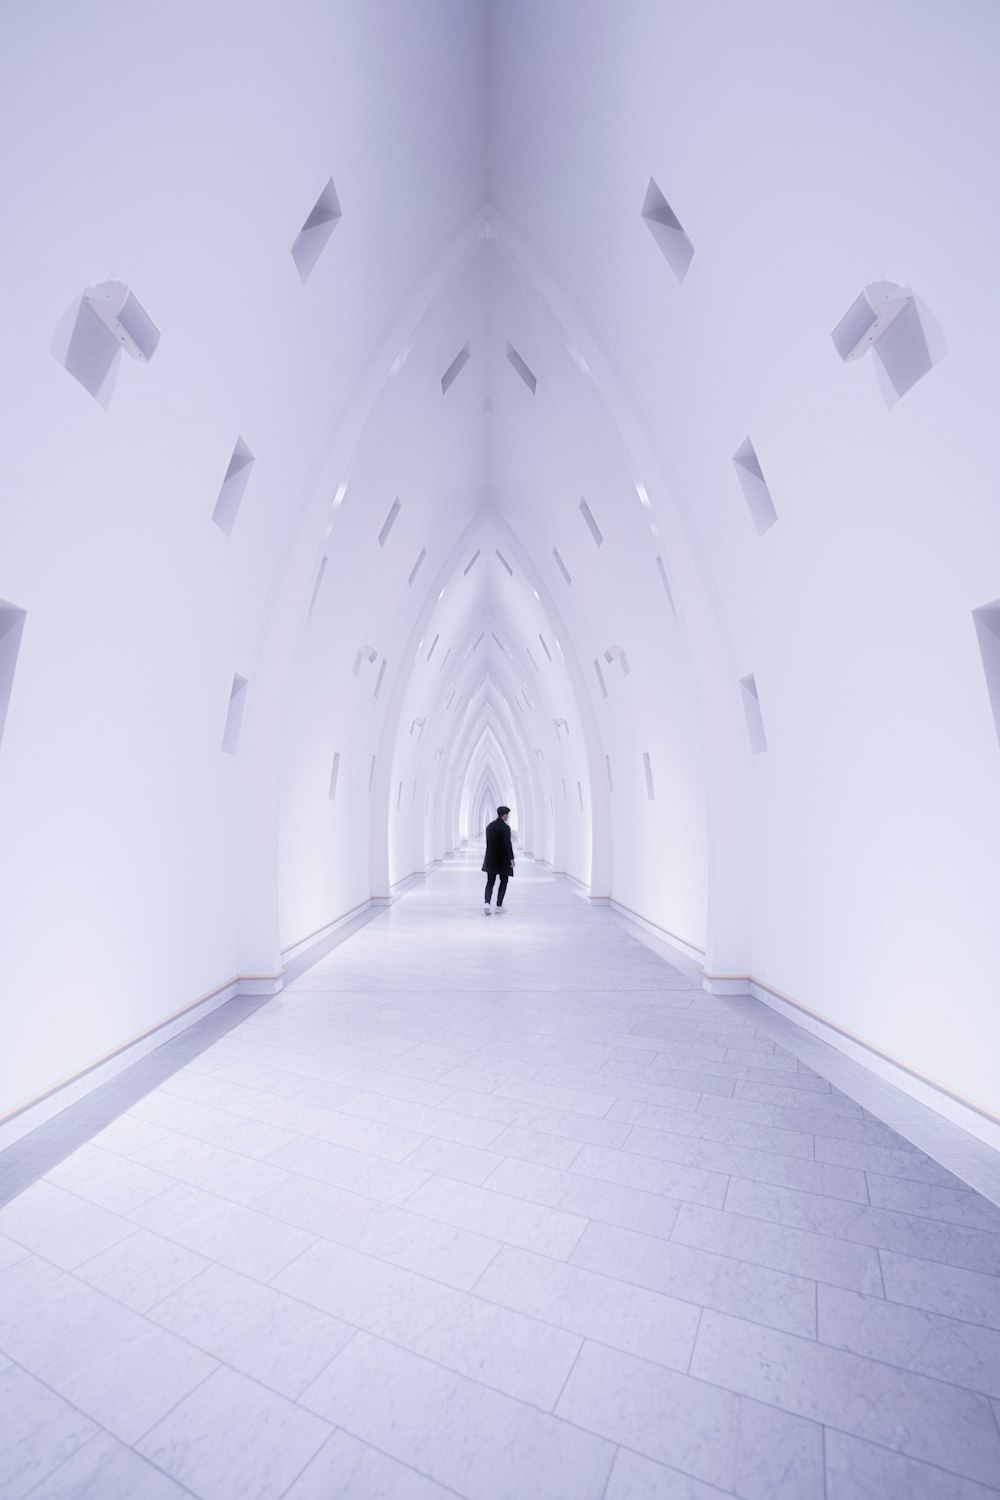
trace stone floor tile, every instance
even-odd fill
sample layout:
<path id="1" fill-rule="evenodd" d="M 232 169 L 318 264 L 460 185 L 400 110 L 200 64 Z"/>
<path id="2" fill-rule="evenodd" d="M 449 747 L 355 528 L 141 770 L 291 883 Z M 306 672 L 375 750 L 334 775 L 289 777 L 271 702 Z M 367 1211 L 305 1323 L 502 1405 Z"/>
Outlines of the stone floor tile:
<path id="1" fill-rule="evenodd" d="M 826 1500 L 995 1500 L 1000 1494 L 1000 1488 L 988 1487 L 935 1467 L 911 1459 L 878 1445 L 835 1430 L 827 1430 L 826 1435 Z"/>
<path id="2" fill-rule="evenodd" d="M 31 1491 L 31 1500 L 190 1500 L 190 1493 L 131 1449 L 109 1434 L 101 1432 L 85 1444 Z"/>
<path id="3" fill-rule="evenodd" d="M 285 1495 L 282 1500 L 332 1500 L 339 1495 L 346 1500 L 455 1500 L 455 1491 L 444 1488 L 432 1480 L 343 1431 L 338 1429 L 328 1440 Z"/>
<path id="4" fill-rule="evenodd" d="M 211 1263 L 204 1257 L 147 1230 L 136 1228 L 132 1234 L 75 1268 L 76 1277 L 138 1312 L 144 1312 L 197 1275 Z"/>
<path id="5" fill-rule="evenodd" d="M 943 1314 L 1000 1331 L 1000 1277 L 946 1265 L 919 1257 L 882 1250 L 879 1253 L 886 1297 L 891 1301 Z"/>
<path id="6" fill-rule="evenodd" d="M 19 1500 L 98 1434 L 98 1429 L 88 1418 L 18 1366 L 10 1365 L 0 1371 L 0 1411 L 2 1415 L 2 1439 L 0 1443 L 0 1492 L 6 1500 Z"/>
<path id="7" fill-rule="evenodd" d="M 686 1204 L 681 1207 L 672 1237 L 675 1242 L 717 1252 L 747 1262 L 878 1295 L 882 1285 L 877 1251 L 872 1247 L 733 1212 L 714 1210 Z"/>
<path id="8" fill-rule="evenodd" d="M 427 1182 L 412 1195 L 406 1206 L 410 1211 L 462 1228 L 474 1224 L 478 1232 L 491 1239 L 550 1255 L 557 1259 L 567 1259 L 587 1224 L 585 1217 L 483 1187 L 476 1187 L 436 1178 Z"/>

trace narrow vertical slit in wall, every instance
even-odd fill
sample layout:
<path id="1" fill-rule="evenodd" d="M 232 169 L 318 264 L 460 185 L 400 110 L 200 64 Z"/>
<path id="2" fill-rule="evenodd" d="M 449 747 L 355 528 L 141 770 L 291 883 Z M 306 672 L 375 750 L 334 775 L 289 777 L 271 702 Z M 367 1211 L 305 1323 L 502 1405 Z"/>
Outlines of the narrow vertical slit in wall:
<path id="1" fill-rule="evenodd" d="M 240 435 L 235 445 L 212 514 L 212 521 L 227 537 L 231 535 L 254 462 L 254 455 Z"/>
<path id="2" fill-rule="evenodd" d="M 481 632 L 475 643 L 473 647 L 473 651 L 475 651 L 483 640 L 485 635 L 485 631 Z"/>
<path id="3" fill-rule="evenodd" d="M 448 390 L 471 357 L 470 346 L 467 342 L 452 362 L 441 378 L 441 387 L 442 395 L 446 394 Z"/>
<path id="4" fill-rule="evenodd" d="M 325 553 L 321 558 L 309 605 L 308 612 L 311 617 L 317 602 L 323 581 L 328 564 L 328 557 Z"/>
<path id="5" fill-rule="evenodd" d="M 330 178 L 306 219 L 292 246 L 291 254 L 302 283 L 306 281 L 313 270 L 342 216 L 340 204 L 332 178 Z"/>
<path id="6" fill-rule="evenodd" d="M 496 555 L 497 557 L 509 576 L 513 576 L 513 570 L 511 566 L 499 549 L 495 549 Z"/>
<path id="7" fill-rule="evenodd" d="M 532 395 L 536 393 L 537 383 L 535 375 L 514 346 L 508 342 L 506 353 L 507 359 L 528 388 Z"/>
<path id="8" fill-rule="evenodd" d="M 480 549 L 477 549 L 474 553 L 465 567 L 463 571 L 463 576 L 467 576 L 470 571 L 480 556 Z"/>
<path id="9" fill-rule="evenodd" d="M 607 778 L 609 789 L 612 793 L 614 791 L 614 787 L 611 764 L 610 761 L 610 756 L 606 754 L 605 757 Z"/>
<path id="10" fill-rule="evenodd" d="M 335 800 L 339 775 L 341 756 L 339 751 L 334 754 L 330 779 L 328 797 L 331 801 Z"/>
<path id="11" fill-rule="evenodd" d="M 752 753 L 757 754 L 765 752 L 767 747 L 758 693 L 753 673 L 739 681 Z"/>
<path id="12" fill-rule="evenodd" d="M 373 696 L 377 699 L 379 695 L 387 667 L 387 660 L 383 657 L 377 676 Z"/>
<path id="13" fill-rule="evenodd" d="M 578 781 L 578 794 L 580 810 L 583 811 L 584 804 L 582 790 L 582 785 L 580 781 Z"/>
<path id="14" fill-rule="evenodd" d="M 593 663 L 600 690 L 603 698 L 606 699 L 608 695 L 606 683 L 600 665 L 599 660 L 595 659 Z"/>
<path id="15" fill-rule="evenodd" d="M 986 679 L 987 689 L 997 735 L 1000 741 L 1000 599 L 972 611 L 980 652 Z M 0 725 L 2 725 L 2 705 L 0 705 Z"/>
<path id="16" fill-rule="evenodd" d="M 426 549 L 422 549 L 419 554 L 412 568 L 408 577 L 408 585 L 412 585 L 415 578 L 426 556 Z"/>
<path id="17" fill-rule="evenodd" d="M 572 580 L 568 570 L 557 548 L 553 547 L 552 552 L 553 557 L 567 585 L 572 585 Z"/>
<path id="18" fill-rule="evenodd" d="M 0 744 L 2 742 L 23 630 L 26 617 L 26 611 L 8 602 L 0 600 Z"/>
<path id="19" fill-rule="evenodd" d="M 371 759 L 368 789 L 369 793 L 371 793 L 373 789 L 375 771 L 376 767 L 376 756 L 372 755 Z"/>
<path id="20" fill-rule="evenodd" d="M 604 538 L 602 533 L 585 498 L 581 498 L 578 506 L 598 549 L 602 546 Z"/>
<path id="21" fill-rule="evenodd" d="M 455 689 L 453 688 L 445 704 L 445 710 L 447 711 L 450 707 L 453 700 L 455 696 Z"/>
<path id="22" fill-rule="evenodd" d="M 734 454 L 732 461 L 749 509 L 751 518 L 758 536 L 762 536 L 777 520 L 776 510 L 751 440 L 748 436 Z"/>
<path id="23" fill-rule="evenodd" d="M 449 647 L 446 652 L 439 667 L 439 671 L 442 673 L 446 665 L 452 649 Z"/>
<path id="24" fill-rule="evenodd" d="M 683 282 L 694 253 L 694 246 L 655 181 L 651 177 L 642 208 L 641 214 L 663 255 L 679 282 Z"/>
<path id="25" fill-rule="evenodd" d="M 656 555 L 656 563 L 662 585 L 666 595 L 672 613 L 676 616 L 676 607 L 663 559 L 661 555 Z"/>
<path id="26" fill-rule="evenodd" d="M 397 496 L 390 508 L 377 538 L 379 547 L 383 549 L 401 508 L 401 504 Z"/>
<path id="27" fill-rule="evenodd" d="M 552 659 L 551 654 L 544 638 L 540 633 L 539 635 L 539 641 L 547 658 L 551 663 Z"/>
<path id="28" fill-rule="evenodd" d="M 532 709 L 532 705 L 526 691 L 522 689 L 522 696 L 524 700 L 529 711 Z"/>
<path id="29" fill-rule="evenodd" d="M 417 779 L 414 779 L 412 792 L 411 797 L 411 806 L 415 801 L 418 783 Z"/>
<path id="30" fill-rule="evenodd" d="M 565 778 L 562 778 L 562 787 L 564 794 L 564 802 L 568 801 L 567 791 Z"/>
<path id="31" fill-rule="evenodd" d="M 426 661 L 430 662 L 439 640 L 439 635 L 435 635 L 427 654 Z"/>
<path id="32" fill-rule="evenodd" d="M 530 647 L 526 647 L 526 653 L 529 661 L 535 671 L 538 671 L 537 663 L 531 651 Z"/>
<path id="33" fill-rule="evenodd" d="M 235 754 L 237 749 L 248 684 L 248 679 L 238 674 L 234 674 L 226 718 L 222 747 L 224 753 Z"/>
<path id="34" fill-rule="evenodd" d="M 429 792 L 425 796 L 425 817 L 429 809 Z"/>
<path id="35" fill-rule="evenodd" d="M 551 813 L 552 813 L 554 817 L 554 800 L 552 795 L 550 792 L 549 796 L 550 808 Z"/>
<path id="36" fill-rule="evenodd" d="M 655 795 L 650 756 L 648 752 L 643 752 L 643 760 L 647 798 L 650 800 L 655 800 Z"/>
<path id="37" fill-rule="evenodd" d="M 396 809 L 398 811 L 400 810 L 403 785 L 402 781 L 399 781 L 398 787 Z"/>

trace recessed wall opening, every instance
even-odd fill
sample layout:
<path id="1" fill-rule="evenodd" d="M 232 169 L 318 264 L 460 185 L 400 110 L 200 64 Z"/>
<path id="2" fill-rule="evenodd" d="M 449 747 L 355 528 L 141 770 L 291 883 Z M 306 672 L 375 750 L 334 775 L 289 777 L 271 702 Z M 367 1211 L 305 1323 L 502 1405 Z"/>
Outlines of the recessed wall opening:
<path id="1" fill-rule="evenodd" d="M 24 624 L 26 619 L 26 611 L 8 602 L 0 600 L 0 744 L 2 744 Z"/>
<path id="2" fill-rule="evenodd" d="M 579 806 L 581 811 L 583 811 L 584 806 L 582 789 L 582 785 L 580 781 L 577 782 L 578 790 Z"/>
<path id="3" fill-rule="evenodd" d="M 412 585 L 417 574 L 426 556 L 426 549 L 422 549 L 419 554 L 412 568 L 408 577 L 408 585 Z"/>
<path id="4" fill-rule="evenodd" d="M 453 360 L 441 378 L 441 387 L 442 395 L 446 394 L 448 390 L 471 357 L 470 346 L 467 342 Z"/>
<path id="5" fill-rule="evenodd" d="M 557 548 L 553 547 L 552 552 L 553 557 L 567 585 L 572 585 L 572 580 L 568 570 Z"/>
<path id="6" fill-rule="evenodd" d="M 611 764 L 609 755 L 605 754 L 606 771 L 609 789 L 612 793 L 614 791 L 614 787 Z"/>
<path id="7" fill-rule="evenodd" d="M 585 498 L 581 498 L 579 505 L 580 511 L 598 549 L 602 546 L 604 538 L 602 533 Z"/>
<path id="8" fill-rule="evenodd" d="M 646 791 L 648 800 L 655 800 L 655 791 L 650 756 L 648 752 L 643 752 L 643 762 Z"/>
<path id="9" fill-rule="evenodd" d="M 593 665 L 601 693 L 604 699 L 608 698 L 608 693 L 606 684 L 600 664 L 599 659 L 594 659 Z"/>
<path id="10" fill-rule="evenodd" d="M 981 657 L 986 678 L 987 688 L 997 736 L 1000 742 L 1000 598 L 973 611 L 973 620 L 975 625 Z M 0 705 L 0 729 L 2 729 L 2 705 Z"/>
<path id="11" fill-rule="evenodd" d="M 737 450 L 732 459 L 757 535 L 762 536 L 777 520 L 775 508 L 751 440 L 748 436 Z"/>
<path id="12" fill-rule="evenodd" d="M 480 555 L 480 551 L 478 548 L 474 553 L 465 567 L 463 571 L 463 576 L 467 576 L 478 559 Z"/>
<path id="13" fill-rule="evenodd" d="M 238 674 L 234 674 L 228 707 L 222 744 L 222 750 L 226 753 L 235 755 L 237 750 L 248 685 L 248 679 Z"/>
<path id="14" fill-rule="evenodd" d="M 663 559 L 661 555 L 657 555 L 655 560 L 662 585 L 668 601 L 672 614 L 677 615 L 676 607 Z"/>
<path id="15" fill-rule="evenodd" d="M 683 282 L 694 254 L 694 247 L 678 219 L 653 178 L 651 177 L 641 212 L 642 216 L 668 264 L 679 282 Z"/>
<path id="16" fill-rule="evenodd" d="M 568 802 L 568 797 L 565 778 L 562 778 L 562 787 L 564 795 L 564 802 Z"/>
<path id="17" fill-rule="evenodd" d="M 368 787 L 369 794 L 373 789 L 376 764 L 376 756 L 372 754 L 370 765 L 370 771 Z"/>
<path id="18" fill-rule="evenodd" d="M 480 634 L 473 646 L 473 651 L 475 651 L 481 643 L 485 635 L 485 631 L 480 633 Z"/>
<path id="19" fill-rule="evenodd" d="M 627 656 L 623 648 L 619 645 L 614 645 L 607 648 L 603 653 L 605 660 L 609 665 L 616 660 L 619 662 L 624 678 L 630 674 L 630 669 Z"/>
<path id="20" fill-rule="evenodd" d="M 439 640 L 439 635 L 435 635 L 427 654 L 426 660 L 430 662 Z"/>
<path id="21" fill-rule="evenodd" d="M 535 671 L 538 672 L 538 666 L 532 653 L 530 647 L 526 647 L 526 654 L 530 663 Z"/>
<path id="22" fill-rule="evenodd" d="M 378 656 L 378 652 L 373 647 L 366 645 L 362 645 L 358 650 L 355 656 L 352 670 L 355 677 L 359 676 L 360 670 L 364 661 L 371 663 L 375 662 Z"/>
<path id="23" fill-rule="evenodd" d="M 513 345 L 508 342 L 506 352 L 506 358 L 528 388 L 533 396 L 536 392 L 537 380 L 533 372 Z"/>
<path id="24" fill-rule="evenodd" d="M 387 667 L 387 660 L 383 658 L 380 665 L 375 684 L 373 696 L 377 699 L 384 679 Z"/>
<path id="25" fill-rule="evenodd" d="M 758 693 L 753 673 L 739 681 L 752 753 L 757 754 L 765 752 L 767 747 Z"/>
<path id="26" fill-rule="evenodd" d="M 552 658 L 551 653 L 543 636 L 539 633 L 539 641 L 547 659 L 551 662 Z"/>
<path id="27" fill-rule="evenodd" d="M 509 576 L 513 576 L 513 570 L 511 566 L 499 549 L 495 549 L 496 555 L 501 564 L 507 572 Z"/>
<path id="28" fill-rule="evenodd" d="M 254 462 L 254 455 L 240 435 L 236 442 L 212 514 L 212 521 L 227 537 L 231 535 Z"/>
<path id="29" fill-rule="evenodd" d="M 398 496 L 394 501 L 383 523 L 377 539 L 380 549 L 384 547 L 401 508 L 401 504 Z"/>
<path id="30" fill-rule="evenodd" d="M 397 799 L 396 806 L 396 810 L 399 811 L 401 804 L 403 785 L 401 780 L 398 785 Z"/>
<path id="31" fill-rule="evenodd" d="M 311 617 L 317 602 L 328 564 L 328 557 L 325 553 L 321 558 L 308 609 L 308 613 Z"/>
<path id="32" fill-rule="evenodd" d="M 339 751 L 334 753 L 329 785 L 328 800 L 332 801 L 336 799 L 337 785 L 339 774 L 341 755 Z"/>
<path id="33" fill-rule="evenodd" d="M 305 221 L 291 248 L 292 257 L 301 280 L 304 284 L 312 272 L 342 216 L 338 197 L 331 176 Z"/>
<path id="34" fill-rule="evenodd" d="M 439 672 L 443 672 L 451 653 L 451 646 L 446 651 L 439 668 Z"/>

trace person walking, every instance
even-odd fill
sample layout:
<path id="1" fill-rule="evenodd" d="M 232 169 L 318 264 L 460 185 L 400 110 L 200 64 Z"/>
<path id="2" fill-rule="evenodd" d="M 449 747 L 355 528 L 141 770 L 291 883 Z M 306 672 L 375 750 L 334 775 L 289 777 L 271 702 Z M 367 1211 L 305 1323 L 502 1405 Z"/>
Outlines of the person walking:
<path id="1" fill-rule="evenodd" d="M 486 826 L 486 849 L 482 869 L 487 875 L 484 910 L 485 914 L 491 914 L 491 903 L 495 882 L 499 879 L 496 907 L 498 915 L 504 911 L 503 903 L 508 881 L 514 872 L 514 858 L 511 835 L 507 821 L 511 810 L 503 805 L 497 807 L 497 818 Z"/>

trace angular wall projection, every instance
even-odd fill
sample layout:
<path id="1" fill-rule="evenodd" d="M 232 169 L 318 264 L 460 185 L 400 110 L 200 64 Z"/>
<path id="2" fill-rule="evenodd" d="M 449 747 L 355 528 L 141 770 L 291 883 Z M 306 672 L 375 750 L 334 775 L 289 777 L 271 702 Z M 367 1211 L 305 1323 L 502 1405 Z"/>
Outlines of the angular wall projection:
<path id="1" fill-rule="evenodd" d="M 316 577 L 308 609 L 309 615 L 312 615 L 320 593 L 325 574 L 328 564 L 328 555 L 324 554 L 321 558 Z"/>
<path id="2" fill-rule="evenodd" d="M 448 390 L 471 357 L 470 346 L 468 342 L 459 352 L 441 378 L 441 387 L 442 395 L 446 394 Z"/>
<path id="3" fill-rule="evenodd" d="M 234 674 L 221 749 L 226 753 L 235 754 L 237 750 L 242 719 L 245 706 L 248 680 L 239 674 Z"/>
<path id="4" fill-rule="evenodd" d="M 752 752 L 758 754 L 767 751 L 767 746 L 757 688 L 753 674 L 740 679 L 741 694 Z"/>
<path id="5" fill-rule="evenodd" d="M 553 548 L 552 555 L 567 585 L 572 585 L 572 578 L 557 548 Z"/>
<path id="6" fill-rule="evenodd" d="M 655 181 L 651 177 L 641 212 L 642 217 L 679 282 L 683 282 L 694 253 L 694 247 Z"/>
<path id="7" fill-rule="evenodd" d="M 412 585 L 417 574 L 426 556 L 426 549 L 422 549 L 419 554 L 408 576 L 408 585 Z"/>
<path id="8" fill-rule="evenodd" d="M 604 539 L 601 531 L 585 498 L 581 498 L 578 506 L 597 547 L 601 547 Z"/>
<path id="9" fill-rule="evenodd" d="M 645 781 L 647 796 L 648 800 L 655 800 L 655 791 L 652 772 L 650 756 L 648 752 L 643 752 L 643 761 Z"/>
<path id="10" fill-rule="evenodd" d="M 662 585 L 668 601 L 672 614 L 676 615 L 677 611 L 662 555 L 657 555 L 655 560 Z"/>
<path id="11" fill-rule="evenodd" d="M 401 504 L 397 496 L 387 514 L 377 539 L 380 549 L 384 547 L 401 508 Z"/>
<path id="12" fill-rule="evenodd" d="M 987 684 L 988 694 L 998 738 L 1000 742 L 1000 599 L 972 611 Z"/>
<path id="13" fill-rule="evenodd" d="M 240 435 L 234 447 L 230 461 L 212 513 L 212 521 L 227 537 L 231 536 L 245 489 L 249 479 L 255 459 L 253 454 Z"/>
<path id="14" fill-rule="evenodd" d="M 328 800 L 332 801 L 336 799 L 337 784 L 339 776 L 341 754 L 338 750 L 334 755 L 332 765 L 328 794 Z"/>
<path id="15" fill-rule="evenodd" d="M 775 522 L 777 517 L 772 499 L 751 440 L 748 436 L 733 456 L 733 464 L 744 494 L 756 532 L 761 537 Z"/>
<path id="16" fill-rule="evenodd" d="M 537 380 L 533 372 L 513 345 L 508 342 L 506 353 L 507 359 L 528 388 L 533 396 L 536 392 Z"/>
<path id="17" fill-rule="evenodd" d="M 23 629 L 27 611 L 0 599 L 0 744 L 2 744 L 3 736 Z"/>
<path id="18" fill-rule="evenodd" d="M 478 548 L 473 554 L 463 571 L 463 576 L 467 576 L 478 559 L 480 555 L 480 551 Z"/>
<path id="19" fill-rule="evenodd" d="M 338 197 L 331 177 L 316 202 L 293 243 L 291 253 L 302 283 L 306 281 L 313 270 L 342 216 Z"/>

